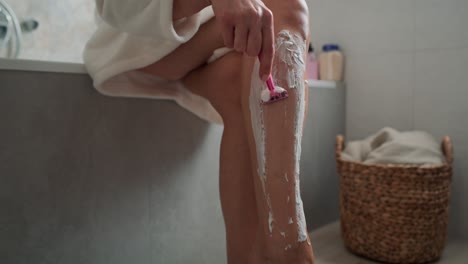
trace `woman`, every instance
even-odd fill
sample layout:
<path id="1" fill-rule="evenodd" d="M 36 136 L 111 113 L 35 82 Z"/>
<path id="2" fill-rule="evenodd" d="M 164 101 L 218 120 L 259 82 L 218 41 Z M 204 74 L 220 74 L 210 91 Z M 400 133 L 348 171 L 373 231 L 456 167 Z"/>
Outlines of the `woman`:
<path id="1" fill-rule="evenodd" d="M 97 8 L 101 21 L 96 32 L 88 43 L 84 56 L 85 62 L 98 90 L 108 95 L 171 98 L 198 115 L 209 120 L 216 120 L 219 114 L 225 124 L 221 145 L 220 172 L 220 195 L 226 230 L 228 263 L 313 263 L 313 253 L 307 233 L 299 188 L 299 163 L 301 138 L 307 100 L 307 94 L 304 77 L 304 64 L 308 42 L 308 12 L 305 0 L 146 0 L 136 1 L 114 0 L 96 0 Z M 266 90 L 265 82 L 271 75 L 277 86 L 283 87 L 289 96 L 273 103 L 263 104 L 262 91 Z"/>

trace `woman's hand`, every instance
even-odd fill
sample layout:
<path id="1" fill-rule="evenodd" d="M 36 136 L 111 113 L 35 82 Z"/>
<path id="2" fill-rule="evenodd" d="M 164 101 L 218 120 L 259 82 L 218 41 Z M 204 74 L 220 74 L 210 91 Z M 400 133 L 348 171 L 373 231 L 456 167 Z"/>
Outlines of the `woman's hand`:
<path id="1" fill-rule="evenodd" d="M 251 56 L 259 56 L 260 64 L 260 78 L 265 81 L 271 72 L 272 63 L 274 54 L 273 29 L 273 17 L 272 13 L 264 4 L 261 0 L 211 0 L 215 15 L 221 26 L 222 35 L 226 46 L 230 48 L 234 48 L 236 51 L 245 53 Z"/>

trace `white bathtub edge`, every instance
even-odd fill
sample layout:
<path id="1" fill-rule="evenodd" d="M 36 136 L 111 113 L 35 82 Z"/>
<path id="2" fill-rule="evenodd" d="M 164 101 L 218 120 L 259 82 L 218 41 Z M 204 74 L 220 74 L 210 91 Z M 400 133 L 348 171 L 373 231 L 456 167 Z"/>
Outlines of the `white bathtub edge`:
<path id="1" fill-rule="evenodd" d="M 12 59 L 0 58 L 0 70 L 30 71 L 42 72 L 65 73 L 83 74 L 87 74 L 84 64 L 80 63 L 55 62 L 51 61 L 28 60 L 20 59 Z M 323 88 L 334 89 L 338 88 L 343 87 L 343 83 L 341 82 L 328 81 L 318 80 L 308 80 L 308 88 Z"/>
<path id="2" fill-rule="evenodd" d="M 43 72 L 66 73 L 87 74 L 84 64 L 78 63 L 55 62 L 49 61 L 28 60 L 18 59 L 10 59 L 0 58 L 0 70 L 30 71 Z"/>

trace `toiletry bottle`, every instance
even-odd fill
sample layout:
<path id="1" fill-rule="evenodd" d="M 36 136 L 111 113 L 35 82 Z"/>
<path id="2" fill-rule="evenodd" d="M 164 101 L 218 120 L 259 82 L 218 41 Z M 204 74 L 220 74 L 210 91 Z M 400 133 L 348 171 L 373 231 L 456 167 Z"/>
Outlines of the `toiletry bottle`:
<path id="1" fill-rule="evenodd" d="M 344 60 L 344 56 L 340 49 L 338 45 L 334 44 L 327 44 L 323 46 L 322 52 L 319 56 L 319 74 L 321 80 L 336 81 L 343 81 Z"/>
<path id="2" fill-rule="evenodd" d="M 312 44 L 309 44 L 309 48 L 307 57 L 306 68 L 306 73 L 307 79 L 312 80 L 318 80 L 318 62 L 316 57 L 314 51 Z"/>

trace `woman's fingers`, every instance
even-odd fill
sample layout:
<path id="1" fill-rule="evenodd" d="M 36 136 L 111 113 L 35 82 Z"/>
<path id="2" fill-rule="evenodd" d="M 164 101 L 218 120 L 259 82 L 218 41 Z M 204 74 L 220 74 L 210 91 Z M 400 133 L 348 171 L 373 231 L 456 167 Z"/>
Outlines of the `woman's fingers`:
<path id="1" fill-rule="evenodd" d="M 256 15 L 250 18 L 250 24 L 246 50 L 247 55 L 252 56 L 258 56 L 261 50 L 262 42 L 262 27 L 261 18 L 263 11 L 264 10 L 259 9 L 256 14 Z"/>
<path id="2" fill-rule="evenodd" d="M 224 42 L 225 46 L 229 48 L 233 48 L 234 46 L 234 31 L 235 29 L 233 25 L 229 24 L 223 24 L 222 27 L 222 35 Z"/>
<path id="3" fill-rule="evenodd" d="M 273 37 L 274 33 L 273 21 L 273 17 L 272 12 L 268 10 L 267 14 L 264 15 L 263 19 L 262 31 L 261 29 L 262 37 L 262 41 L 261 50 L 259 58 L 260 62 L 260 70 L 259 74 L 261 79 L 265 81 L 268 77 L 270 75 L 273 62 L 274 54 L 274 41 Z"/>
<path id="4" fill-rule="evenodd" d="M 225 45 L 238 51 L 254 57 L 259 56 L 260 62 L 260 75 L 263 80 L 270 75 L 274 49 L 273 34 L 273 17 L 271 11 L 265 6 L 261 0 L 211 0 L 215 15 L 221 24 L 222 35 Z"/>
<path id="5" fill-rule="evenodd" d="M 247 42 L 247 38 L 249 29 L 247 26 L 243 25 L 239 25 L 235 27 L 234 42 L 234 49 L 237 51 L 242 53 L 246 51 Z"/>

